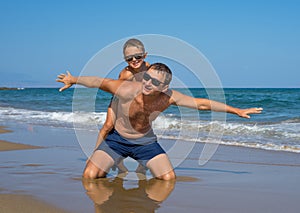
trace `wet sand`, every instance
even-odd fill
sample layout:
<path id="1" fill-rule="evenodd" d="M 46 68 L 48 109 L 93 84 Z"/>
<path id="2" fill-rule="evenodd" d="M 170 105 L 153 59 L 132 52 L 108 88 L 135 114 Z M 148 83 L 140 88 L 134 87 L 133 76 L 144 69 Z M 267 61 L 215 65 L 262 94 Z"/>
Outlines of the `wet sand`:
<path id="1" fill-rule="evenodd" d="M 29 144 L 25 144 L 10 142 L 2 140 L 0 140 L 0 151 L 6 151 L 17 150 L 34 149 L 41 148 L 43 147 L 28 145 Z M 11 133 L 12 131 L 8 129 L 7 130 L 4 126 L 0 126 L 0 134 L 7 133 Z"/>
<path id="2" fill-rule="evenodd" d="M 67 213 L 67 211 L 58 208 L 48 204 L 33 197 L 28 195 L 12 194 L 0 194 L 0 212 L 7 213 L 17 213 L 15 212 L 24 213 L 39 213 L 43 212 L 52 213 Z"/>
<path id="3" fill-rule="evenodd" d="M 2 151 L 0 157 L 0 170 L 1 174 L 0 191 L 1 208 L 6 208 L 4 212 L 20 212 L 18 208 L 30 209 L 27 212 L 57 212 L 61 211 L 80 212 L 180 212 L 237 212 L 265 212 L 280 213 L 299 212 L 300 183 L 300 161 L 299 154 L 230 146 L 220 146 L 215 154 L 209 162 L 203 166 L 198 165 L 199 154 L 203 148 L 203 144 L 197 144 L 184 162 L 175 169 L 177 180 L 173 182 L 167 182 L 155 180 L 138 180 L 129 176 L 134 176 L 133 172 L 129 173 L 128 177 L 123 179 L 117 178 L 111 175 L 106 179 L 88 182 L 81 179 L 82 171 L 85 165 L 86 157 L 77 141 L 73 130 L 64 130 L 56 128 L 34 127 L 32 131 L 28 131 L 26 126 L 16 125 L 6 129 L 15 131 L 0 135 L 6 141 L 21 141 L 17 138 L 22 138 L 22 143 L 32 146 L 46 147 L 42 149 L 33 149 Z M 125 165 L 133 169 L 137 166 L 131 161 L 126 161 Z M 161 144 L 169 144 L 174 141 L 163 140 Z"/>
<path id="4" fill-rule="evenodd" d="M 67 211 L 58 208 L 53 205 L 51 205 L 38 199 L 34 197 L 29 195 L 17 194 L 1 194 L 1 188 L 0 191 L 0 212 L 11 213 L 21 212 L 24 213 L 37 213 L 41 212 L 56 213 L 67 213 Z M 43 147 L 29 145 L 25 144 L 15 143 L 2 140 L 0 140 L 0 151 L 26 150 L 27 149 L 38 149 Z M 0 126 L 0 134 L 6 133 L 10 133 L 13 131 L 6 129 L 4 126 Z"/>
<path id="5" fill-rule="evenodd" d="M 43 147 L 41 147 L 35 146 L 23 144 L 10 142 L 2 140 L 0 140 L 0 151 L 8 151 L 17 150 L 34 149 L 38 149 Z"/>

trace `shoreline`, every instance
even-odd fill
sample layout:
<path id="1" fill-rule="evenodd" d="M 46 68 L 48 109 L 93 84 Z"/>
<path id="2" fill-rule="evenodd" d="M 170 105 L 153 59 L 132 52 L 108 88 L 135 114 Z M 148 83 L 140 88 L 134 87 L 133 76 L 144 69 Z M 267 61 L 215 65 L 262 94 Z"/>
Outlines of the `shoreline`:
<path id="1" fill-rule="evenodd" d="M 39 149 L 44 147 L 30 145 L 26 144 L 24 144 L 12 142 L 7 141 L 3 140 L 0 139 L 0 151 L 9 151 L 18 150 L 35 149 Z M 10 133 L 14 132 L 11 130 L 7 130 L 5 126 L 0 126 L 0 134 Z"/>

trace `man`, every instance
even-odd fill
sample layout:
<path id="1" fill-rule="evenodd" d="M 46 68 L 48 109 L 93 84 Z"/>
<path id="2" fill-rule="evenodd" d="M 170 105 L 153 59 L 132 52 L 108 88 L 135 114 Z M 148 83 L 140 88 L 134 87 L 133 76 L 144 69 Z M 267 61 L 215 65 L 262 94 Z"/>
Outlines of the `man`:
<path id="1" fill-rule="evenodd" d="M 172 78 L 172 71 L 164 64 L 160 63 L 156 63 L 151 65 L 144 74 L 142 82 L 133 82 L 96 77 L 74 77 L 68 71 L 67 75 L 63 74 L 59 75 L 57 81 L 66 84 L 59 90 L 62 91 L 70 87 L 74 84 L 79 84 L 87 87 L 100 89 L 111 93 L 118 97 L 118 106 L 114 129 L 107 137 L 94 153 L 86 166 L 83 175 L 84 178 L 92 178 L 105 177 L 110 168 L 121 160 L 129 156 L 138 161 L 149 168 L 155 178 L 166 180 L 175 179 L 175 174 L 173 168 L 169 159 L 165 152 L 160 146 L 154 133 L 151 125 L 158 115 L 171 105 L 175 105 L 202 110 L 210 110 L 220 112 L 232 113 L 244 118 L 250 118 L 249 114 L 256 114 L 261 113 L 262 108 L 257 108 L 241 109 L 229 106 L 225 104 L 207 99 L 197 98 L 185 95 L 177 91 L 168 89 Z"/>

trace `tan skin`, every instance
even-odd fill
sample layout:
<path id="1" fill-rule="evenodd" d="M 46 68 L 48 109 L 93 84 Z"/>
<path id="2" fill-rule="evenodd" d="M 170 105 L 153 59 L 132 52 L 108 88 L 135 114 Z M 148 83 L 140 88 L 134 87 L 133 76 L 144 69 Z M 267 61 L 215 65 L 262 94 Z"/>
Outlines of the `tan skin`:
<path id="1" fill-rule="evenodd" d="M 235 114 L 243 118 L 250 118 L 250 114 L 256 114 L 261 113 L 262 108 L 253 108 L 243 109 L 237 108 L 218 102 L 207 99 L 188 96 L 174 90 L 169 90 L 169 85 L 161 84 L 158 86 L 154 86 L 151 80 L 139 82 L 131 82 L 120 80 L 115 80 L 96 77 L 74 77 L 68 71 L 67 75 L 63 74 L 59 75 L 57 81 L 66 85 L 62 90 L 71 86 L 76 83 L 87 87 L 96 88 L 112 93 L 119 97 L 118 113 L 116 116 L 115 128 L 124 138 L 139 138 L 144 136 L 146 132 L 151 129 L 151 122 L 163 111 L 171 105 L 181 106 L 201 110 L 209 110 L 219 112 L 223 112 Z M 88 163 L 83 177 L 88 178 L 92 178 L 105 177 L 109 169 L 113 164 L 113 159 L 103 151 L 97 150 L 93 155 L 95 160 Z M 176 177 L 172 166 L 166 154 L 161 154 L 149 160 L 147 166 L 155 178 L 166 180 L 174 179 Z M 165 81 L 165 73 L 159 72 L 151 68 L 147 72 L 151 77 L 163 82 Z M 101 165 L 95 165 L 100 158 L 104 163 Z"/>

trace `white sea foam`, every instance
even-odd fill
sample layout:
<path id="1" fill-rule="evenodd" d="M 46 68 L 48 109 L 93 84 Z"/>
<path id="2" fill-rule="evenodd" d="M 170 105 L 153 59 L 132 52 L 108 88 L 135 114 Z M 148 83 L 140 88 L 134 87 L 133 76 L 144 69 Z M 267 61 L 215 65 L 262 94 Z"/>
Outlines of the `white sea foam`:
<path id="1" fill-rule="evenodd" d="M 300 120 L 288 120 L 283 122 L 264 124 L 228 122 L 208 121 L 196 121 L 185 119 L 181 119 L 173 115 L 163 114 L 153 122 L 153 128 L 159 137 L 165 139 L 176 139 L 197 142 L 204 142 L 208 140 L 212 129 L 223 136 L 219 143 L 227 145 L 250 147 L 262 149 L 277 150 L 287 151 L 300 153 Z M 9 107 L 0 107 L 0 122 L 10 121 L 28 123 L 38 125 L 51 126 L 67 128 L 74 128 L 74 123 L 79 124 L 75 126 L 88 129 L 92 125 L 97 125 L 101 127 L 105 121 L 107 112 L 49 112 L 20 109 Z"/>
<path id="2" fill-rule="evenodd" d="M 21 109 L 9 108 L 0 107 L 0 120 L 4 121 L 7 120 L 22 122 L 40 125 L 46 125 L 61 126 L 65 125 L 68 127 L 75 122 L 75 123 L 84 124 L 98 123 L 101 126 L 104 122 L 106 117 L 106 113 L 99 113 L 91 112 L 93 113 L 79 112 L 75 113 L 71 112 L 53 112 L 37 111 Z"/>

